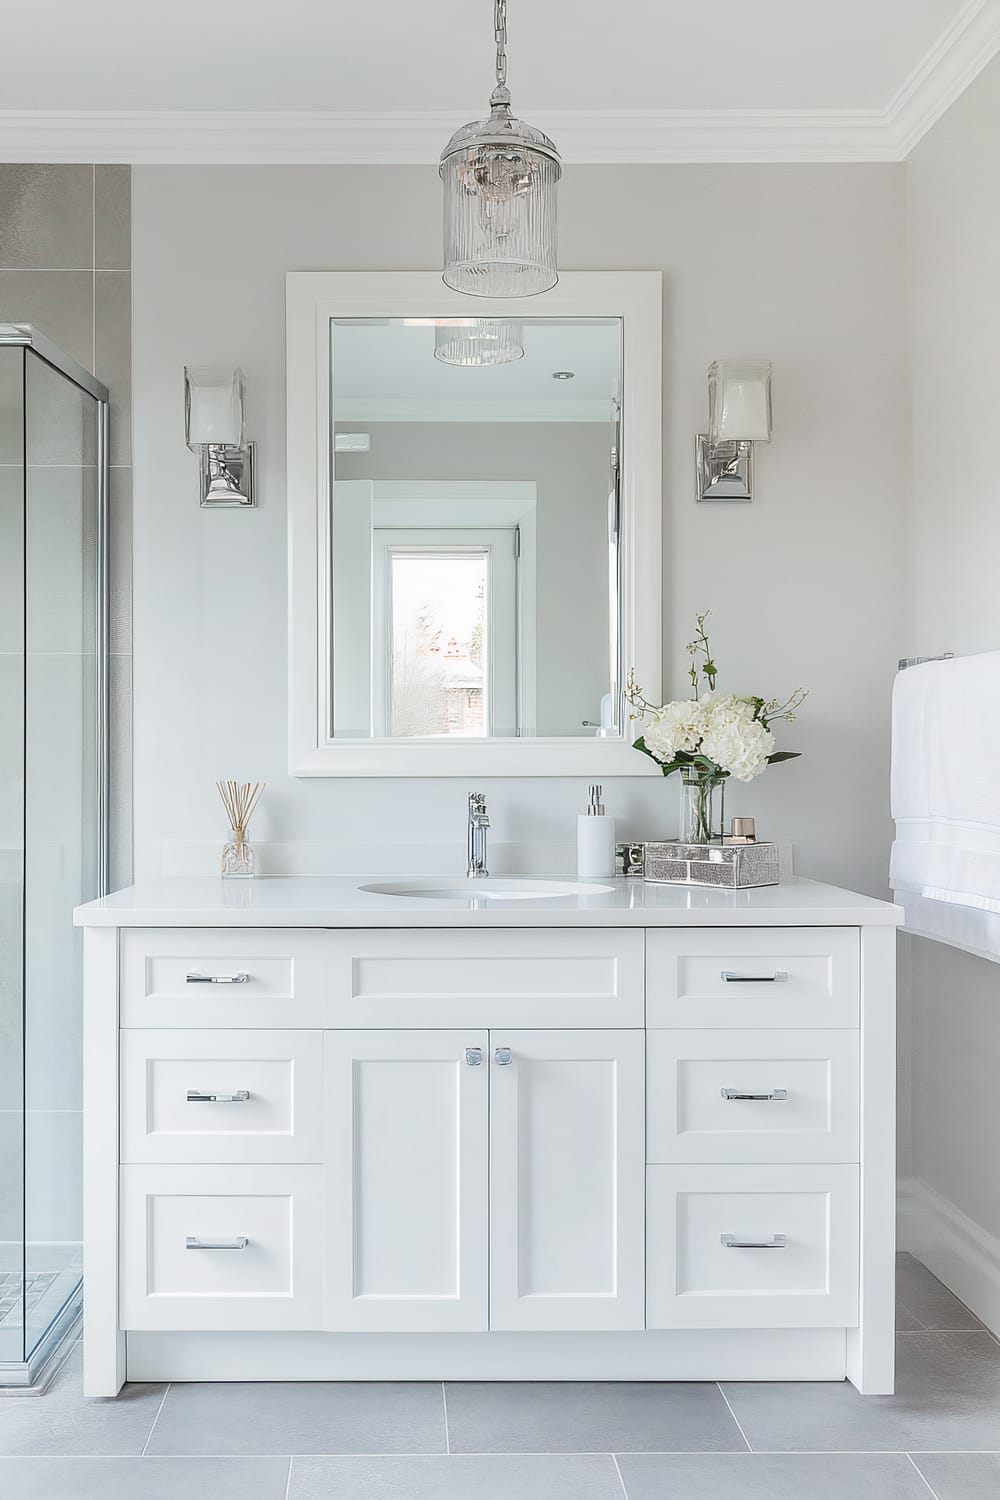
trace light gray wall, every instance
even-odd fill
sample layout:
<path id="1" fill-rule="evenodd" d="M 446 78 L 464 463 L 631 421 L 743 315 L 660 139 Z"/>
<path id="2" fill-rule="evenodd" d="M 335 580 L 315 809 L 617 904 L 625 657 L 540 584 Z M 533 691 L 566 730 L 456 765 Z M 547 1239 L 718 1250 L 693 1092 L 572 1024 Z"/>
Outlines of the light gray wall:
<path id="1" fill-rule="evenodd" d="M 534 730 L 540 735 L 584 735 L 581 720 L 599 720 L 601 696 L 609 690 L 608 514 L 612 436 L 610 423 L 502 422 L 354 423 L 369 432 L 373 443 L 369 454 L 338 453 L 335 468 L 339 479 L 448 481 L 487 480 L 533 481 L 536 485 L 536 636 L 537 712 Z"/>
<path id="2" fill-rule="evenodd" d="M 970 653 L 1000 650 L 1000 515 L 996 455 L 1000 369 L 1000 201 L 994 189 L 1000 124 L 1000 59 L 992 63 L 917 147 L 909 162 L 909 260 L 914 452 L 907 654 Z M 1000 1236 L 1000 1176 L 993 1167 L 1000 1150 L 996 1073 L 1000 1050 L 1000 966 L 938 944 L 912 939 L 912 1144 L 914 1173 L 994 1236 Z"/>
<path id="3" fill-rule="evenodd" d="M 762 834 L 795 842 L 806 873 L 884 893 L 888 839 L 888 700 L 895 659 L 903 646 L 900 551 L 908 446 L 902 165 L 572 167 L 561 188 L 561 260 L 566 269 L 661 269 L 664 273 L 664 555 L 666 687 L 683 694 L 686 642 L 697 610 L 711 609 L 722 686 L 769 695 L 807 684 L 813 697 L 781 742 L 805 755 L 731 796 L 730 811 L 756 814 Z M 287 269 L 429 269 L 440 265 L 440 187 L 433 167 L 139 167 L 133 173 L 135 421 L 136 850 L 140 875 L 184 862 L 187 844 L 216 843 L 225 833 L 213 779 L 245 775 L 268 780 L 257 836 L 300 842 L 383 838 L 402 828 L 412 842 L 462 838 L 464 784 L 294 780 L 286 772 L 283 276 Z M 775 440 L 758 458 L 758 503 L 747 507 L 697 506 L 693 499 L 693 436 L 706 420 L 706 369 L 713 358 L 741 354 L 770 356 L 775 366 Z M 194 459 L 183 446 L 182 365 L 227 361 L 247 369 L 251 434 L 259 444 L 261 506 L 254 513 L 204 513 L 197 505 Z M 497 839 L 571 841 L 586 791 L 581 782 L 556 780 L 487 783 Z M 676 786 L 654 779 L 623 778 L 605 787 L 605 800 L 627 836 L 675 831 Z"/>

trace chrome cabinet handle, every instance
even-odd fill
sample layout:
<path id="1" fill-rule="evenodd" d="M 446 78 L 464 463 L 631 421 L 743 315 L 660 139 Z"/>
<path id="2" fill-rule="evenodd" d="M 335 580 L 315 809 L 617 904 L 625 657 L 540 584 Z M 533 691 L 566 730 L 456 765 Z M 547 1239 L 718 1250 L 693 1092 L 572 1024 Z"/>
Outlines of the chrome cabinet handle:
<path id="1" fill-rule="evenodd" d="M 772 1249 L 785 1248 L 787 1242 L 785 1234 L 774 1234 L 768 1239 L 742 1239 L 734 1235 L 725 1233 L 720 1236 L 722 1247 L 729 1248 Z"/>
<path id="2" fill-rule="evenodd" d="M 221 1102 L 230 1103 L 247 1101 L 251 1098 L 249 1090 L 239 1090 L 232 1093 L 208 1093 L 193 1089 L 189 1089 L 186 1095 L 187 1102 Z"/>
<path id="3" fill-rule="evenodd" d="M 730 1101 L 782 1101 L 787 1100 L 787 1090 L 781 1088 L 772 1090 L 771 1092 L 757 1093 L 742 1092 L 735 1089 L 723 1087 L 721 1091 L 722 1099 Z"/>
<path id="4" fill-rule="evenodd" d="M 186 984 L 226 984 L 241 985 L 250 981 L 251 975 L 242 971 L 232 975 L 209 975 L 198 972 L 188 972 L 186 976 Z"/>
<path id="5" fill-rule="evenodd" d="M 721 976 L 722 980 L 727 983 L 764 983 L 787 982 L 788 978 L 787 971 L 776 970 L 772 975 L 756 975 L 742 974 L 731 971 L 722 971 Z"/>
<path id="6" fill-rule="evenodd" d="M 185 1249 L 190 1250 L 243 1250 L 248 1246 L 249 1240 L 247 1236 L 240 1235 L 229 1239 L 217 1239 L 203 1240 L 196 1236 L 187 1236 L 185 1242 Z"/>
<path id="7" fill-rule="evenodd" d="M 467 1065 L 471 1067 L 477 1067 L 482 1065 L 483 1059 L 483 1048 L 477 1047 L 465 1047 L 465 1060 Z"/>
<path id="8" fill-rule="evenodd" d="M 500 1046 L 495 1049 L 494 1057 L 498 1066 L 510 1066 L 512 1063 L 512 1052 L 510 1048 L 505 1046 Z"/>

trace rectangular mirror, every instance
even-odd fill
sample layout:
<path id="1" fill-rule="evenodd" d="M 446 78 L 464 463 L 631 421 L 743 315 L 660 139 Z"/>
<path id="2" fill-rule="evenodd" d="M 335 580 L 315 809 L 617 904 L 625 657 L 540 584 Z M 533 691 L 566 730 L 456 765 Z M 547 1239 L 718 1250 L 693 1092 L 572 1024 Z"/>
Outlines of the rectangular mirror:
<path id="1" fill-rule="evenodd" d="M 620 732 L 621 683 L 618 559 L 618 460 L 621 401 L 621 319 L 507 319 L 333 319 L 331 421 L 334 438 L 332 513 L 332 736 L 340 738 L 587 736 Z"/>
<path id="2" fill-rule="evenodd" d="M 289 275 L 289 500 L 292 591 L 292 770 L 298 774 L 569 774 L 567 759 L 584 774 L 614 773 L 609 756 L 629 743 L 622 691 L 627 667 L 646 663 L 645 685 L 659 666 L 659 273 L 578 273 L 532 304 L 486 304 L 451 292 L 426 273 Z"/>

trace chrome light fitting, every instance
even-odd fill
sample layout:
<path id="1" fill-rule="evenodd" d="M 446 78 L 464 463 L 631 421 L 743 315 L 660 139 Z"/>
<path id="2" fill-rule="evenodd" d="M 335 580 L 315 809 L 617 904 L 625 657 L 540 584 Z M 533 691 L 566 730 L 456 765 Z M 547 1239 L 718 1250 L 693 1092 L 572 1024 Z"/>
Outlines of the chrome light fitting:
<path id="1" fill-rule="evenodd" d="M 239 367 L 185 367 L 185 437 L 187 446 L 200 457 L 200 502 L 204 509 L 255 505 L 254 480 L 254 444 L 246 441 L 244 409 L 245 376 Z"/>
<path id="2" fill-rule="evenodd" d="M 697 499 L 706 502 L 753 502 L 753 456 L 755 443 L 769 443 L 772 435 L 771 366 L 768 361 L 723 360 L 712 363 L 709 370 L 709 432 L 696 438 Z"/>
<path id="3" fill-rule="evenodd" d="M 438 323 L 435 329 L 434 357 L 442 363 L 465 367 L 485 367 L 513 363 L 524 356 L 522 327 L 520 323 L 507 319 L 471 319 Z"/>
<path id="4" fill-rule="evenodd" d="M 506 84 L 506 0 L 495 0 L 496 79 L 488 119 L 471 122 L 454 133 L 442 153 L 439 169 L 444 189 L 444 283 L 456 291 L 484 297 L 519 297 L 536 295 L 552 288 L 557 282 L 556 192 L 561 173 L 561 159 L 553 142 L 542 132 L 511 115 L 510 94 Z"/>

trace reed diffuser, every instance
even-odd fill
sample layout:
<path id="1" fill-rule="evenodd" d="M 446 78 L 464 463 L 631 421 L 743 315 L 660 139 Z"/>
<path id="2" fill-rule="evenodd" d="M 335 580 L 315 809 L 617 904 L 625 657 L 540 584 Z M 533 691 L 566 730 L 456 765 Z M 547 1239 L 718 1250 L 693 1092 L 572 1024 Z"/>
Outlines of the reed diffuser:
<path id="1" fill-rule="evenodd" d="M 252 878 L 255 874 L 253 850 L 246 837 L 249 822 L 265 788 L 265 783 L 252 783 L 239 784 L 233 781 L 217 782 L 218 790 L 228 816 L 231 830 L 230 839 L 223 850 L 221 868 L 222 877 L 235 878 Z"/>

